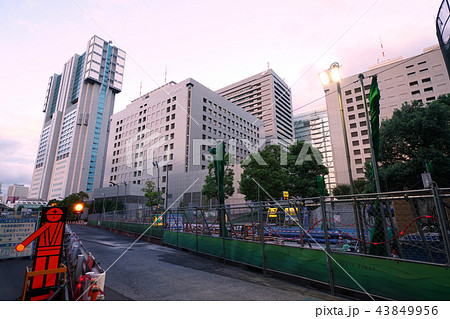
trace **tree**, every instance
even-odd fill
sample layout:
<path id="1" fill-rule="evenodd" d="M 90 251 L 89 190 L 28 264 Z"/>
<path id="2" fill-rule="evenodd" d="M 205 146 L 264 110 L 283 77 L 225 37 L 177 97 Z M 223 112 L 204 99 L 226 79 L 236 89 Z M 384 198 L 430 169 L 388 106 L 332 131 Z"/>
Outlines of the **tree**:
<path id="1" fill-rule="evenodd" d="M 52 205 L 50 204 L 55 203 L 60 207 L 67 207 L 68 211 L 67 220 L 73 220 L 77 219 L 78 214 L 74 213 L 73 208 L 75 204 L 80 202 L 84 202 L 84 199 L 88 199 L 89 197 L 88 193 L 82 192 L 78 192 L 80 193 L 73 193 L 66 197 L 62 200 L 51 199 L 48 203 L 48 205 Z"/>
<path id="2" fill-rule="evenodd" d="M 423 187 L 421 178 L 421 174 L 425 171 L 425 162 L 432 162 L 434 169 L 433 179 L 437 182 L 440 187 L 450 187 L 450 181 L 450 161 L 448 160 L 450 148 L 450 95 L 440 96 L 436 101 L 424 106 L 415 100 L 411 104 L 405 103 L 400 110 L 395 110 L 391 119 L 382 122 L 380 132 L 380 148 L 379 169 L 380 183 L 383 190 L 387 191 L 409 189 L 418 189 Z M 366 171 L 366 176 L 371 175 Z"/>
<path id="3" fill-rule="evenodd" d="M 243 161 L 244 170 L 241 176 L 240 187 L 240 192 L 245 195 L 245 200 L 257 200 L 258 188 L 258 183 L 261 187 L 260 194 L 260 200 L 277 200 L 281 198 L 283 191 L 288 191 L 291 197 L 310 197 L 319 195 L 317 177 L 328 172 L 327 168 L 321 164 L 321 156 L 317 149 L 308 144 L 300 141 L 296 141 L 287 149 L 279 145 L 272 145 L 266 146 L 263 150 L 252 156 L 247 165 Z"/>
<path id="4" fill-rule="evenodd" d="M 368 184 L 366 180 L 362 179 L 357 179 L 353 181 L 354 194 L 361 194 L 370 192 L 371 191 L 366 191 L 367 184 Z M 349 195 L 350 195 L 351 191 L 350 186 L 349 184 L 337 184 L 337 186 L 332 191 L 334 196 Z"/>
<path id="5" fill-rule="evenodd" d="M 103 213 L 103 206 L 104 204 L 105 210 L 105 212 L 115 211 L 116 210 L 120 211 L 125 209 L 125 205 L 121 202 L 117 202 L 117 210 L 116 207 L 116 202 L 112 200 L 105 200 L 103 204 L 103 200 L 104 199 L 98 199 L 90 204 L 89 207 L 89 212 L 87 213 L 91 214 L 94 213 L 94 205 L 95 207 L 95 213 L 100 214 L 98 213 Z"/>
<path id="6" fill-rule="evenodd" d="M 286 171 L 281 164 L 281 147 L 278 145 L 269 145 L 255 155 L 245 160 L 242 164 L 244 168 L 239 185 L 239 189 L 240 193 L 244 194 L 246 200 L 257 201 L 258 199 L 258 185 L 262 186 L 259 192 L 261 201 L 274 200 L 279 199 L 288 182 L 288 176 Z"/>
<path id="7" fill-rule="evenodd" d="M 350 185 L 348 184 L 337 184 L 336 187 L 333 188 L 333 194 L 334 196 L 349 195 L 350 193 Z"/>
<path id="8" fill-rule="evenodd" d="M 208 174 L 205 179 L 205 182 L 202 189 L 202 193 L 206 198 L 208 202 L 213 198 L 218 198 L 218 187 L 216 179 L 215 174 L 214 162 L 210 162 L 208 166 Z M 234 182 L 234 172 L 229 165 L 229 154 L 225 154 L 225 167 L 224 182 L 224 186 L 225 198 L 231 197 L 234 193 L 233 180 Z"/>
<path id="9" fill-rule="evenodd" d="M 146 187 L 142 188 L 142 190 L 144 193 L 144 195 L 147 199 L 147 201 L 145 205 L 149 207 L 152 207 L 158 204 L 158 192 L 159 191 L 155 190 L 155 185 L 153 181 L 149 180 L 146 183 Z"/>
<path id="10" fill-rule="evenodd" d="M 319 195 L 317 176 L 328 174 L 328 170 L 322 163 L 322 158 L 318 150 L 314 148 L 310 145 L 301 141 L 297 141 L 289 147 L 289 152 L 287 156 L 287 163 L 288 183 L 285 187 L 291 196 L 302 197 L 314 197 Z"/>

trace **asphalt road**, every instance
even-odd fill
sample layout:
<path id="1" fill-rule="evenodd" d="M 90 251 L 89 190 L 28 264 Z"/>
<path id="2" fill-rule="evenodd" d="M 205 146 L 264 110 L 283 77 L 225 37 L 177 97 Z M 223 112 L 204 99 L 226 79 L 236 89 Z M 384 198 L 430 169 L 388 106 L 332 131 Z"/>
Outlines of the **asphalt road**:
<path id="1" fill-rule="evenodd" d="M 105 294 L 107 300 L 174 301 L 230 301 L 249 301 L 253 300 L 264 301 L 285 301 L 343 300 L 320 291 L 299 286 L 277 279 L 265 277 L 260 274 L 238 267 L 225 264 L 171 248 L 142 241 L 138 241 L 133 245 L 134 239 L 104 230 L 88 226 L 71 226 L 85 247 L 92 253 L 102 268 L 106 270 Z"/>

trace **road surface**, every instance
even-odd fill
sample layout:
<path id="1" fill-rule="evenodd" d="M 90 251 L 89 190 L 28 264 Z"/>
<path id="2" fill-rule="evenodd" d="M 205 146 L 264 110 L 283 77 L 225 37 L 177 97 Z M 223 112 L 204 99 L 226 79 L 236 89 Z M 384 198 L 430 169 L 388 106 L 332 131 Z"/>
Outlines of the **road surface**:
<path id="1" fill-rule="evenodd" d="M 134 300 L 149 301 L 158 300 L 189 301 L 193 300 L 202 301 L 212 300 L 219 301 L 246 301 L 257 300 L 262 301 L 303 300 L 307 301 L 320 300 L 344 300 L 320 291 L 303 287 L 273 278 L 264 277 L 260 274 L 238 267 L 225 264 L 171 248 L 142 241 L 138 241 L 133 245 L 134 239 L 104 230 L 88 226 L 74 226 L 72 228 L 81 240 L 86 249 L 92 253 L 103 269 L 107 270 L 105 288 L 106 300 Z"/>

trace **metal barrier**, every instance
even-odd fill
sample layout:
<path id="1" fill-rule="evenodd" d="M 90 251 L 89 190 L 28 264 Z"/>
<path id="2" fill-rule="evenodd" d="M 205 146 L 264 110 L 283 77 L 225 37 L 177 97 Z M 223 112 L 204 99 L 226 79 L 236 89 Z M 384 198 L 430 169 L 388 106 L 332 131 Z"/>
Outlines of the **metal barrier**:
<path id="1" fill-rule="evenodd" d="M 348 196 L 295 199 L 276 202 L 245 203 L 240 205 L 233 205 L 201 207 L 194 206 L 161 212 L 144 211 L 136 212 L 119 212 L 89 216 L 89 224 L 135 232 L 142 229 L 155 231 L 165 244 L 220 258 L 224 261 L 232 261 L 260 268 L 264 274 L 268 271 L 291 275 L 328 284 L 333 295 L 336 289 L 349 289 L 353 291 L 366 291 L 358 282 L 363 282 L 369 294 L 394 299 L 449 299 L 450 294 L 442 294 L 442 287 L 450 287 L 450 278 L 448 274 L 449 256 L 449 189 L 434 189 Z M 225 222 L 228 235 L 220 236 L 218 212 L 225 209 Z M 350 277 L 346 269 L 352 272 Z"/>
<path id="2" fill-rule="evenodd" d="M 72 230 L 69 225 L 66 225 L 66 236 L 65 240 L 68 274 L 68 281 L 69 283 L 66 295 L 69 296 L 65 299 L 72 300 L 94 301 L 105 300 L 104 287 L 106 273 L 99 265 L 94 257 L 90 252 L 86 250 L 82 243 L 77 236 Z"/>
<path id="3" fill-rule="evenodd" d="M 330 251 L 350 252 L 362 255 L 373 255 L 406 260 L 443 264 L 448 264 L 450 258 L 449 239 L 450 193 L 448 189 L 424 190 L 318 198 L 310 198 L 229 205 L 225 205 L 226 225 L 230 239 L 234 238 L 253 241 L 261 241 L 264 236 L 264 241 L 271 244 L 295 246 L 314 249 L 324 249 L 328 247 Z M 122 222 L 146 225 L 166 230 L 212 236 L 219 236 L 218 212 L 222 208 L 218 206 L 193 206 L 161 212 L 155 212 L 148 208 L 135 211 L 119 211 L 90 215 L 89 222 L 101 221 Z"/>

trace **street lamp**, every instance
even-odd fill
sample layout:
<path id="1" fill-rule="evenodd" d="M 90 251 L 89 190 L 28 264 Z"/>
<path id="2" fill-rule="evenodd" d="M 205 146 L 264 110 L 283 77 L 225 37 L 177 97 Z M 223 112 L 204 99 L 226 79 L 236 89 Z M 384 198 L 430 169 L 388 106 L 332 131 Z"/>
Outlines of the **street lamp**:
<path id="1" fill-rule="evenodd" d="M 125 195 L 124 193 L 125 197 L 124 199 L 125 213 L 127 208 L 126 206 L 127 202 L 126 203 L 127 189 L 127 183 L 124 181 L 120 182 L 123 183 L 125 186 Z"/>
<path id="2" fill-rule="evenodd" d="M 105 195 L 106 194 L 102 193 L 103 199 L 102 212 L 104 215 L 105 211 Z"/>
<path id="3" fill-rule="evenodd" d="M 159 180 L 160 177 L 159 172 L 159 166 L 157 161 L 154 161 L 153 164 L 153 166 L 157 168 L 157 189 L 158 193 L 157 202 L 159 208 L 160 202 L 160 197 Z"/>
<path id="4" fill-rule="evenodd" d="M 349 150 L 345 120 L 343 108 L 342 97 L 340 82 L 342 79 L 340 73 L 340 67 L 338 63 L 334 62 L 329 69 L 319 73 L 319 77 L 321 82 L 324 87 L 333 82 L 336 83 L 338 96 L 339 105 L 341 117 L 343 131 L 344 143 L 347 160 L 347 164 L 349 180 L 351 196 L 354 194 L 352 173 L 351 166 L 351 162 Z"/>
<path id="5" fill-rule="evenodd" d="M 117 212 L 118 204 L 119 186 L 120 188 L 119 184 L 115 183 L 111 181 L 109 183 L 114 186 L 118 186 L 117 187 L 116 199 L 115 212 Z"/>

